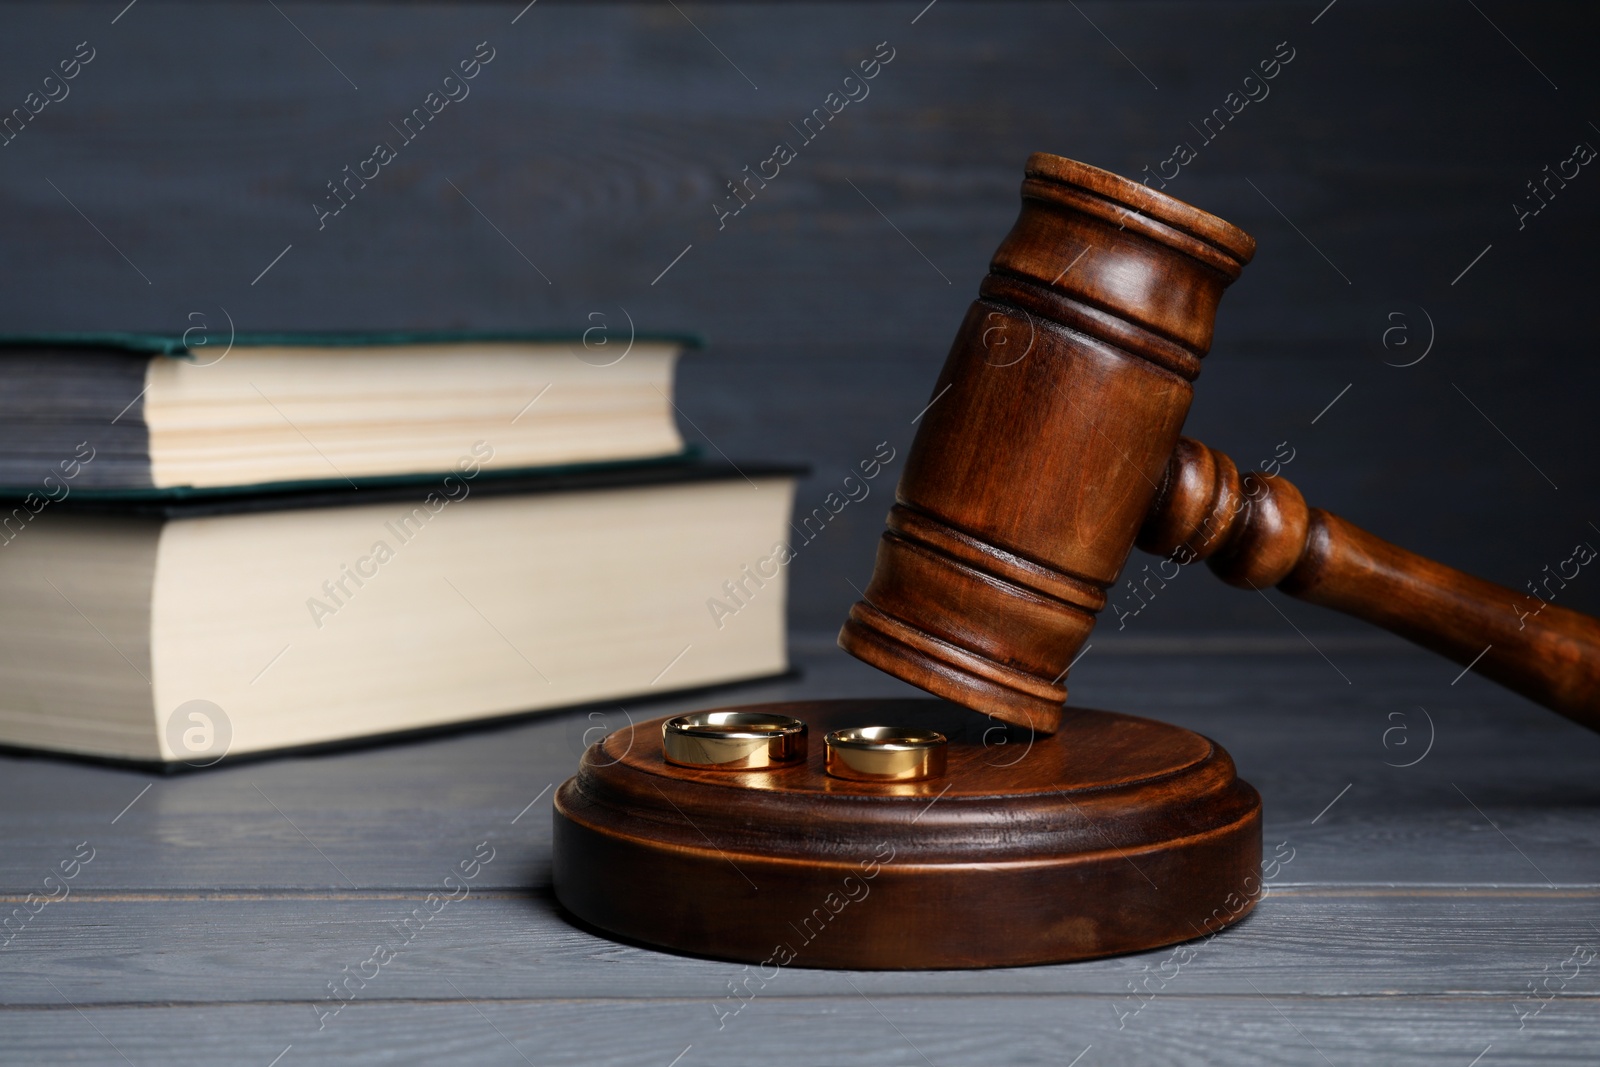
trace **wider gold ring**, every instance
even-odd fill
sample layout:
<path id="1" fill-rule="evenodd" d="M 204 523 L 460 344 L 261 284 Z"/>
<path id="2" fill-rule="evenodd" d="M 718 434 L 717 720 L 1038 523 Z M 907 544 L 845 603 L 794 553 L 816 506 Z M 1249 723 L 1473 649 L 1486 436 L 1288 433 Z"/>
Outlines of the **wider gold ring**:
<path id="1" fill-rule="evenodd" d="M 803 721 L 787 716 L 757 712 L 711 711 L 673 717 L 663 724 L 663 753 L 667 761 L 679 765 L 708 769 L 745 771 L 765 769 L 802 760 L 805 756 L 807 727 Z"/>
<path id="2" fill-rule="evenodd" d="M 833 731 L 826 736 L 825 770 L 831 776 L 851 780 L 877 782 L 906 782 L 944 775 L 947 763 L 947 740 L 943 734 L 931 730 L 878 726 L 870 726 Z"/>

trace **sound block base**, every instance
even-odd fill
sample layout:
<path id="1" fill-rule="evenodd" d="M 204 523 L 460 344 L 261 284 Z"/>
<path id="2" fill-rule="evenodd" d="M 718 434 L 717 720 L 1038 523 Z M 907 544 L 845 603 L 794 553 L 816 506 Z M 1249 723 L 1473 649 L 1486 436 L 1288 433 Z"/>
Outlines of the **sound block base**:
<path id="1" fill-rule="evenodd" d="M 1069 708 L 1056 734 L 1037 737 L 942 700 L 801 701 L 726 709 L 789 714 L 809 724 L 807 760 L 772 772 L 728 772 L 670 765 L 661 756 L 661 719 L 617 731 L 585 753 L 578 773 L 555 797 L 554 876 L 558 900 L 580 920 L 621 937 L 682 952 L 761 965 L 861 969 L 983 968 L 1060 962 L 1142 950 L 1205 936 L 1246 916 L 1260 895 L 1260 796 L 1237 776 L 1228 753 L 1204 737 L 1174 726 L 1112 712 Z M 824 736 L 831 730 L 868 724 L 939 729 L 950 739 L 947 775 L 917 783 L 873 784 L 832 779 L 823 772 Z"/>

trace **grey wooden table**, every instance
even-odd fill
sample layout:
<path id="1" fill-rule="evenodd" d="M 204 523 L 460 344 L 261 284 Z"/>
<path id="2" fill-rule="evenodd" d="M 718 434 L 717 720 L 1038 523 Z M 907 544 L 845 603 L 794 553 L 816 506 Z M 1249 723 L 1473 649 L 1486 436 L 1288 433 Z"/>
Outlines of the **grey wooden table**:
<path id="1" fill-rule="evenodd" d="M 1168 951 L 1070 965 L 978 972 L 850 973 L 787 969 L 732 1016 L 728 984 L 742 968 L 613 943 L 568 923 L 550 895 L 550 799 L 595 721 L 581 713 L 356 752 L 253 763 L 168 778 L 48 759 L 0 759 L 0 888 L 10 908 L 65 883 L 71 895 L 13 923 L 0 954 L 0 1059 L 7 1063 L 298 1064 L 307 1062 L 644 1065 L 819 1064 L 1425 1064 L 1595 1063 L 1600 1055 L 1600 783 L 1600 739 L 1469 675 L 1453 684 L 1457 667 L 1384 641 L 1319 640 L 1320 653 L 1289 637 L 1097 643 L 1075 670 L 1074 702 L 1152 715 L 1199 730 L 1223 743 L 1265 798 L 1267 853 L 1282 858 L 1253 917 L 1178 958 Z M 904 695 L 906 689 L 812 638 L 794 642 L 802 679 L 731 689 L 717 703 L 808 696 Z M 470 891 L 423 920 L 411 918 L 453 869 L 479 856 Z M 330 999 L 330 982 L 377 969 L 350 1002 Z M 379 967 L 364 962 L 406 930 L 405 947 Z M 657 703 L 635 714 L 661 715 L 705 700 Z M 43 883 L 65 860 L 71 880 Z"/>

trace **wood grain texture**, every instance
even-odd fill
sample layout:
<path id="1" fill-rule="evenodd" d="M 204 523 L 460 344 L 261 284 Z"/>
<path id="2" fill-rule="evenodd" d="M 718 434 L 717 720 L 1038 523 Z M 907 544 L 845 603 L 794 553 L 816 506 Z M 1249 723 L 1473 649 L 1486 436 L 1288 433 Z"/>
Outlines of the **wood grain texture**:
<path id="1" fill-rule="evenodd" d="M 1519 5 L 1515 27 L 1486 7 L 1537 70 L 1469 6 L 1441 1 L 1305 12 L 1293 4 L 939 3 L 911 26 L 922 4 L 718 4 L 683 9 L 761 88 L 756 92 L 680 14 L 661 4 L 538 5 L 511 28 L 520 5 L 279 5 L 360 88 L 358 93 L 270 6 L 142 1 L 113 28 L 94 4 L 22 4 L 6 10 L 0 48 L 14 107 L 41 73 L 88 36 L 100 55 L 3 155 L 0 196 L 12 226 L 0 255 L 3 329 L 186 329 L 202 311 L 216 336 L 229 309 L 240 328 L 438 327 L 583 329 L 596 311 L 623 330 L 619 304 L 644 328 L 703 330 L 713 345 L 682 368 L 684 429 L 737 457 L 809 460 L 818 472 L 800 502 L 815 506 L 884 438 L 902 448 L 986 259 L 1010 223 L 1018 167 L 1041 148 L 1135 175 L 1190 140 L 1200 151 L 1169 190 L 1245 227 L 1273 265 L 1236 284 L 1187 432 L 1253 465 L 1286 438 L 1299 452 L 1290 474 L 1317 503 L 1418 552 L 1516 589 L 1586 537 L 1600 473 L 1571 438 L 1600 384 L 1578 316 L 1599 200 L 1576 181 L 1521 231 L 1509 203 L 1590 130 L 1564 103 L 1597 88 L 1585 49 L 1596 15 L 1558 2 Z M 472 91 L 322 232 L 310 203 L 482 39 L 501 49 Z M 710 206 L 744 165 L 757 165 L 857 60 L 886 38 L 899 52 L 872 87 L 722 231 Z M 868 573 L 878 530 L 850 508 L 797 560 L 794 611 L 804 629 L 834 626 Z M 1170 629 L 1282 625 L 1267 604 L 1197 582 L 1176 587 L 1138 621 Z M 1211 144 L 1191 129 L 1284 39 L 1298 56 Z M 44 179 L 50 179 L 155 283 L 149 286 Z M 1563 605 L 1600 609 L 1600 585 L 1584 578 Z M 1319 629 L 1342 625 L 1321 608 L 1304 615 Z M 691 242 L 695 247 L 655 287 L 648 284 Z M 295 246 L 257 285 L 249 284 L 289 243 Z M 1494 248 L 1454 286 L 1449 283 L 1490 243 Z"/>
<path id="2" fill-rule="evenodd" d="M 87 36 L 102 51 L 20 142 L 0 151 L 6 329 L 182 329 L 227 307 L 242 328 L 581 328 L 625 305 L 643 327 L 708 333 L 712 347 L 685 361 L 680 405 L 693 428 L 736 458 L 809 459 L 800 506 L 818 505 L 881 439 L 904 449 L 928 387 L 992 248 L 1010 222 L 1016 172 L 1040 148 L 1137 173 L 1167 157 L 1238 80 L 1282 39 L 1300 50 L 1270 97 L 1205 146 L 1172 189 L 1256 235 L 1261 261 L 1230 297 L 1187 432 L 1247 463 L 1298 448 L 1289 476 L 1315 501 L 1398 542 L 1516 589 L 1589 536 L 1600 472 L 1571 428 L 1587 424 L 1600 383 L 1586 318 L 1598 200 L 1577 182 L 1520 231 L 1509 202 L 1570 149 L 1588 119 L 1562 102 L 1594 97 L 1593 13 L 1553 2 L 1484 9 L 1516 48 L 1467 4 L 716 4 L 679 5 L 762 88 L 755 90 L 665 5 L 279 5 L 361 88 L 358 93 L 280 15 L 263 6 L 142 1 L 110 27 L 115 11 L 85 3 L 17 5 L 4 12 L 8 105 L 15 107 L 40 73 Z M 849 1063 L 923 1063 L 877 1008 L 938 1064 L 1591 1063 L 1600 1039 L 1589 994 L 1555 1000 L 1519 1035 L 1511 998 L 1545 966 L 1557 967 L 1586 920 L 1543 896 L 1474 912 L 1407 912 L 1383 886 L 1546 894 L 1597 885 L 1596 738 L 1450 665 L 1407 653 L 1371 655 L 1331 630 L 1339 616 L 1274 594 L 1265 599 L 1192 575 L 1175 583 L 1124 627 L 1102 627 L 1074 671 L 1074 700 L 1169 720 L 1218 738 L 1262 792 L 1268 849 L 1283 839 L 1299 850 L 1282 879 L 1357 891 L 1271 943 L 1294 956 L 1273 981 L 1310 980 L 1368 991 L 1279 998 L 1254 955 L 1201 957 L 1253 982 L 1146 1007 L 1121 1033 L 1100 989 L 1028 994 L 1043 971 L 987 972 L 981 988 L 896 985 L 910 976 L 852 975 L 876 1008 L 847 987 L 759 999 L 723 1032 L 698 995 L 734 972 L 530 920 L 479 926 L 446 911 L 456 954 L 396 978 L 417 998 L 350 1006 L 318 1037 L 310 1002 L 368 932 L 390 919 L 366 912 L 354 929 L 317 918 L 359 903 L 319 848 L 364 887 L 420 894 L 546 786 L 566 778 L 583 714 L 361 753 L 160 780 L 113 824 L 150 778 L 81 764 L 0 758 L 0 887 L 26 895 L 80 840 L 106 843 L 78 880 L 84 901 L 48 907 L 0 957 L 3 1057 L 21 1062 L 778 1063 L 840 1062 L 818 1035 L 843 1034 Z M 486 37 L 501 56 L 383 185 L 318 233 L 310 203 L 442 70 Z M 721 232 L 711 202 L 880 39 L 900 49 L 871 95 Z M 794 616 L 803 630 L 834 627 L 865 581 L 881 525 L 879 497 L 849 508 L 796 561 Z M 743 690 L 741 699 L 908 696 L 908 688 L 836 653 L 807 653 L 805 682 Z M 519 892 L 548 881 L 548 828 L 537 806 L 515 825 L 484 884 Z M 175 889 L 312 890 L 340 898 L 286 903 L 281 927 L 170 895 Z M 147 915 L 73 912 L 87 903 L 88 891 L 148 893 Z M 553 990 L 494 1002 L 499 968 Z M 536 954 L 496 955 L 496 939 L 555 932 Z M 76 998 L 105 1038 L 64 1000 L 32 1004 L 45 976 Z M 155 282 L 149 286 L 44 179 L 49 179 Z M 1560 601 L 1600 607 L 1600 586 L 1580 578 Z M 1279 902 L 1212 947 L 1263 931 Z M 127 975 L 110 1001 L 95 1005 L 107 968 Z M 295 245 L 254 287 L 248 283 L 289 244 Z"/>
<path id="3" fill-rule="evenodd" d="M 554 794 L 553 886 L 562 905 L 585 922 L 622 937 L 685 952 L 772 966 L 905 970 L 1005 967 L 1091 958 L 1167 945 L 1219 931 L 1249 915 L 1262 889 L 1260 798 L 1217 744 L 1191 731 L 1139 717 L 1076 708 L 1051 737 L 1001 726 L 945 701 L 876 699 L 769 703 L 728 709 L 797 718 L 819 739 L 849 727 L 882 726 L 939 732 L 949 771 L 912 783 L 844 781 L 824 769 L 824 745 L 813 744 L 806 758 L 780 768 L 744 772 L 669 764 L 663 756 L 662 719 L 619 730 L 585 753 L 577 773 Z M 647 898 L 634 892 L 638 884 L 655 887 Z"/>
<path id="4" fill-rule="evenodd" d="M 49 759 L 0 759 L 0 807 L 8 813 L 0 882 L 12 908 L 82 839 L 98 849 L 65 902 L 44 907 L 0 952 L 0 1021 L 8 1057 L 122 1062 L 106 1038 L 135 1062 L 268 1061 L 293 1044 L 284 1061 L 421 1062 L 441 1056 L 522 1063 L 495 1026 L 535 1063 L 666 1064 L 692 1044 L 682 1063 L 747 1063 L 752 1039 L 777 1063 L 922 1063 L 877 1013 L 888 1015 L 938 1064 L 1039 1063 L 1114 1063 L 1319 1063 L 1295 1027 L 1333 1059 L 1462 1066 L 1492 1043 L 1499 1062 L 1586 1062 L 1592 1055 L 1597 986 L 1588 968 L 1519 1032 L 1515 1003 L 1580 945 L 1600 941 L 1591 926 L 1600 889 L 1600 797 L 1591 774 L 1600 739 L 1471 675 L 1452 688 L 1447 666 L 1414 651 L 1373 652 L 1338 643 L 1292 653 L 1252 639 L 1235 654 L 1171 655 L 1091 650 L 1078 667 L 1078 697 L 1179 723 L 1222 740 L 1263 794 L 1266 850 L 1293 849 L 1254 915 L 1175 965 L 1166 950 L 1070 965 L 977 972 L 841 973 L 788 969 L 719 1031 L 740 967 L 614 943 L 564 919 L 549 892 L 549 793 L 518 819 L 545 786 L 570 774 L 592 721 L 585 711 L 383 749 L 253 764 L 161 779 L 122 815 L 149 777 Z M 467 895 L 429 920 L 353 1004 L 317 1031 L 326 984 L 356 970 L 485 839 L 497 850 Z M 751 701 L 913 693 L 812 635 L 795 647 L 805 678 L 741 690 Z M 1164 962 L 1180 974 L 1132 1018 L 1128 984 L 1154 980 Z M 1383 732 L 1405 724 L 1416 747 L 1429 735 L 1417 705 L 1430 708 L 1437 736 L 1425 759 Z M 846 1051 L 816 1044 L 820 1023 Z"/>
<path id="5" fill-rule="evenodd" d="M 1524 1034 L 1506 1004 L 1454 996 L 1293 998 L 1266 991 L 1245 996 L 1176 998 L 1159 1014 L 1152 1009 L 1119 1032 L 1104 999 L 1050 996 L 863 997 L 841 981 L 841 991 L 824 997 L 760 1000 L 719 1033 L 710 1008 L 683 1001 L 589 1000 L 357 1003 L 319 1034 L 309 1005 L 248 1005 L 92 1008 L 79 1014 L 66 1005 L 6 1012 L 7 1048 L 25 1062 L 72 1057 L 91 1063 L 153 1062 L 184 1064 L 296 1062 L 387 1063 L 461 1062 L 619 1067 L 671 1063 L 745 1067 L 758 1044 L 761 1062 L 786 1067 L 1013 1064 L 1023 1067 L 1060 1067 L 1081 1054 L 1080 1065 L 1169 1063 L 1183 1067 L 1220 1067 L 1242 1063 L 1299 1067 L 1311 1063 L 1382 1062 L 1400 1067 L 1460 1067 L 1492 1046 L 1493 1063 L 1590 1065 L 1600 1025 L 1592 998 L 1578 997 L 1551 1005 Z M 440 974 L 443 997 L 460 975 Z"/>
<path id="6" fill-rule="evenodd" d="M 1421 653 L 1361 654 L 1326 645 L 1332 664 L 1302 643 L 1303 652 L 1263 654 L 1251 643 L 1239 654 L 1107 656 L 1098 644 L 1079 663 L 1077 699 L 1167 721 L 1217 739 L 1263 796 L 1265 850 L 1286 839 L 1299 850 L 1292 876 L 1311 883 L 1600 884 L 1599 788 L 1591 775 L 1600 740 L 1472 675 L 1450 686 L 1457 669 Z M 25 894 L 82 840 L 99 850 L 81 876 L 80 891 L 288 888 L 349 889 L 339 870 L 363 890 L 426 888 L 488 835 L 503 850 L 480 884 L 503 890 L 548 883 L 550 792 L 574 772 L 586 731 L 626 725 L 625 713 L 541 715 L 523 723 L 361 751 L 270 761 L 163 778 L 47 758 L 0 757 L 0 808 L 18 821 L 0 857 L 0 891 Z M 802 680 L 742 687 L 719 695 L 716 702 L 919 695 L 912 689 L 815 640 L 795 650 Z M 705 706 L 705 697 L 629 707 L 635 719 Z M 1457 783 L 1538 865 L 1532 868 L 1451 785 Z M 1311 822 L 1348 784 L 1351 788 L 1326 815 Z M 1280 620 L 1285 637 L 1301 640 Z"/>
<path id="7" fill-rule="evenodd" d="M 1142 607 L 1177 577 L 1179 567 L 1201 559 L 1226 583 L 1258 592 L 1270 587 L 1388 628 L 1589 727 L 1600 730 L 1600 620 L 1549 603 L 1600 553 L 1584 541 L 1524 595 L 1399 548 L 1307 503 L 1298 488 L 1279 474 L 1294 450 L 1243 476 L 1232 458 L 1180 435 L 1224 290 L 1251 260 L 1256 242 L 1235 226 L 1141 183 L 1058 156 L 1036 152 L 1026 166 L 1021 208 L 954 340 L 906 460 L 870 581 L 839 631 L 839 647 L 881 670 L 975 711 L 1049 735 L 1061 725 L 1067 678 L 1134 546 L 1164 558 L 1157 573 L 1125 581 Z"/>
<path id="8" fill-rule="evenodd" d="M 1255 240 L 1231 224 L 1137 182 L 1060 156 L 1036 152 L 1025 167 L 1019 216 L 997 250 L 948 354 L 904 464 L 870 581 L 839 632 L 840 647 L 878 668 L 954 702 L 1048 735 L 1060 726 L 1069 668 L 1090 633 L 1147 515 L 1187 414 L 1222 295 L 1255 253 Z"/>
<path id="9" fill-rule="evenodd" d="M 1298 488 L 1274 470 L 1241 474 L 1232 459 L 1188 438 L 1181 438 L 1136 544 L 1145 551 L 1168 557 L 1168 566 L 1203 560 L 1226 583 L 1254 591 L 1274 586 L 1294 596 L 1381 626 L 1446 657 L 1592 729 L 1600 730 L 1600 620 L 1551 603 L 1599 552 L 1581 543 L 1566 560 L 1542 570 L 1543 583 L 1524 593 L 1488 582 L 1404 550 L 1321 509 L 1309 508 Z"/>
<path id="10" fill-rule="evenodd" d="M 1253 915 L 1213 940 L 1194 940 L 1186 953 L 1171 948 L 1078 963 L 982 971 L 831 971 L 786 966 L 763 992 L 763 998 L 826 997 L 844 988 L 841 972 L 870 996 L 1084 996 L 1116 1001 L 1149 971 L 1170 979 L 1143 992 L 1158 996 L 1140 1022 L 1184 997 L 1253 995 L 1250 983 L 1290 997 L 1399 994 L 1513 999 L 1527 994 L 1527 981 L 1555 972 L 1575 944 L 1594 945 L 1592 922 L 1600 890 L 1347 887 L 1269 889 Z M 86 896 L 50 908 L 4 952 L 4 1009 L 43 1007 L 61 1002 L 45 979 L 53 979 L 80 1004 L 108 1005 L 163 1000 L 197 1004 L 260 1001 L 313 1002 L 327 997 L 326 984 L 367 958 L 378 941 L 395 945 L 394 926 L 424 904 L 425 893 L 346 893 L 334 898 L 324 893 Z M 714 1002 L 728 996 L 727 982 L 747 976 L 745 966 L 616 942 L 572 924 L 547 893 L 486 893 L 452 903 L 418 932 L 361 992 L 358 1002 L 448 999 L 436 976 L 447 973 L 467 998 L 530 1000 L 627 998 Z M 1600 997 L 1600 983 L 1586 967 L 1564 990 L 1572 996 Z M 1116 1016 L 1102 1005 L 1114 1031 Z"/>

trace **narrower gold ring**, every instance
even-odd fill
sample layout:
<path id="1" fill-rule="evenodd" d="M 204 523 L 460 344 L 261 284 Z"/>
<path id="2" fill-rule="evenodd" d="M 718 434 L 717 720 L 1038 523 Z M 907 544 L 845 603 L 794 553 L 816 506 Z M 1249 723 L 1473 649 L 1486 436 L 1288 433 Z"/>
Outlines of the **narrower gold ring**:
<path id="1" fill-rule="evenodd" d="M 830 776 L 851 780 L 879 782 L 906 782 L 944 775 L 947 764 L 947 738 L 936 731 L 897 727 L 870 726 L 833 731 L 826 736 L 825 770 Z"/>
<path id="2" fill-rule="evenodd" d="M 805 756 L 807 726 L 801 720 L 777 714 L 749 712 L 711 711 L 673 717 L 663 724 L 663 754 L 668 762 L 685 766 L 723 770 L 758 770 L 802 760 Z"/>

